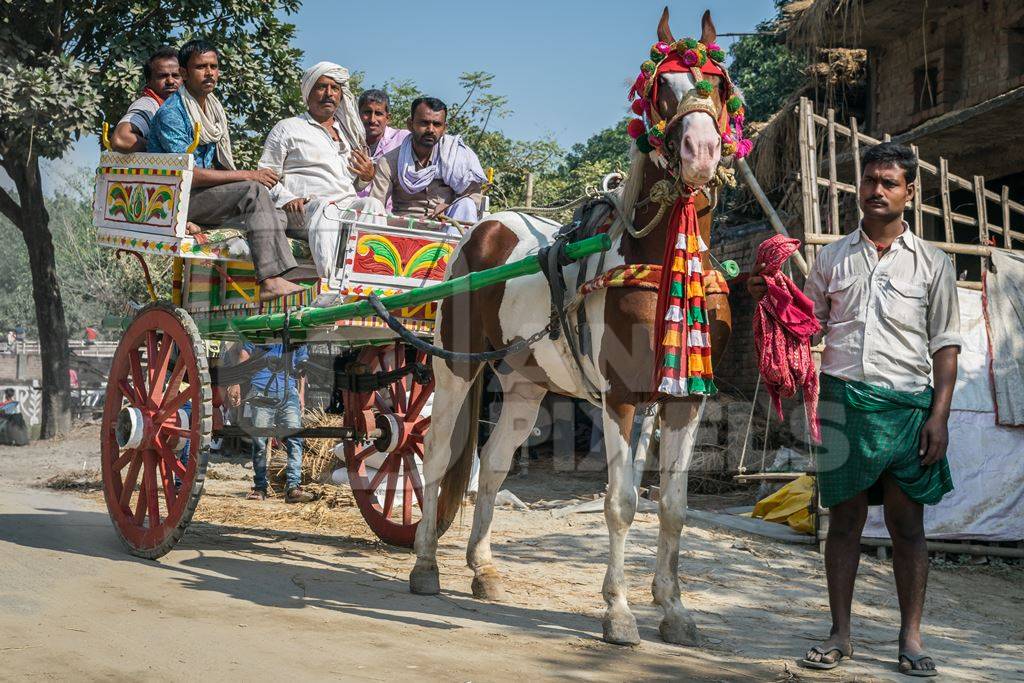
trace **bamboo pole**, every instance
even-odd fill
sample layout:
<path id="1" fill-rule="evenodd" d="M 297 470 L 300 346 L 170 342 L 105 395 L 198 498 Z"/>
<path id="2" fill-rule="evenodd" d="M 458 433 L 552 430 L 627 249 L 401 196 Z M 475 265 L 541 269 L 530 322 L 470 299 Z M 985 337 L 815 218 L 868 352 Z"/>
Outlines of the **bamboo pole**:
<path id="1" fill-rule="evenodd" d="M 743 179 L 747 183 L 774 230 L 779 234 L 789 237 L 789 233 L 776 211 L 768 199 L 745 159 L 741 158 L 737 160 L 737 166 Z M 809 274 L 809 266 L 803 255 L 797 250 L 792 257 L 800 271 L 806 278 Z"/>
<path id="2" fill-rule="evenodd" d="M 979 240 L 982 245 L 987 245 L 989 242 L 986 200 L 984 182 L 984 177 L 980 175 L 974 175 L 973 180 L 974 191 L 977 208 L 977 218 L 979 233 Z"/>
<path id="3" fill-rule="evenodd" d="M 1009 202 L 1009 188 L 1004 184 L 1001 189 L 1000 200 L 1002 219 L 1003 235 L 1004 247 L 1008 249 L 1012 249 L 1011 228 L 1011 216 Z"/>
<path id="4" fill-rule="evenodd" d="M 821 223 L 820 204 L 817 181 L 818 171 L 815 123 L 813 117 L 813 109 L 809 100 L 807 100 L 806 116 L 807 126 L 807 134 L 806 138 L 808 163 L 810 178 L 810 188 L 811 210 L 813 230 L 812 234 L 818 235 L 822 234 Z M 815 255 L 819 251 L 815 248 Z"/>
<path id="5" fill-rule="evenodd" d="M 801 193 L 805 241 L 805 260 L 809 265 L 813 265 L 815 254 L 815 247 L 806 241 L 806 236 L 814 234 L 813 213 L 811 206 L 811 188 L 817 173 L 810 167 L 810 163 L 807 153 L 807 131 L 808 121 L 807 110 L 810 102 L 805 97 L 801 97 L 798 112 L 798 131 L 801 173 Z"/>
<path id="6" fill-rule="evenodd" d="M 527 174 L 526 185 L 525 206 L 529 208 L 532 207 L 534 187 L 534 174 L 531 172 Z"/>
<path id="7" fill-rule="evenodd" d="M 839 199 L 837 183 L 836 145 L 835 112 L 833 108 L 827 108 L 827 137 L 829 185 L 828 189 L 829 211 L 829 233 L 834 234 L 840 234 L 839 213 Z"/>
<path id="8" fill-rule="evenodd" d="M 940 242 L 930 241 L 929 239 L 928 243 L 937 248 L 948 253 L 961 254 L 985 257 L 989 256 L 994 248 L 993 247 L 967 244 Z M 827 235 L 811 235 L 806 237 L 806 241 L 819 245 L 826 245 L 841 239 L 845 236 Z"/>
<path id="9" fill-rule="evenodd" d="M 953 224 L 949 182 L 948 162 L 945 157 L 940 157 L 939 172 L 939 178 L 941 199 L 942 217 L 943 221 L 945 238 L 947 242 L 955 242 L 955 237 Z M 956 256 L 952 255 L 952 263 L 956 274 Z"/>
<path id="10" fill-rule="evenodd" d="M 850 121 L 851 141 L 851 152 L 853 157 L 854 175 L 854 185 L 858 201 L 856 202 L 858 219 L 858 224 L 863 218 L 863 212 L 859 203 L 859 195 L 861 179 L 861 166 L 858 122 L 856 117 L 851 117 Z"/>
<path id="11" fill-rule="evenodd" d="M 923 237 L 922 194 L 921 170 L 919 169 L 913 184 L 915 191 L 912 205 L 914 224 L 913 229 L 915 234 L 919 237 Z M 918 163 L 921 159 L 917 145 L 912 145 L 911 148 Z"/>

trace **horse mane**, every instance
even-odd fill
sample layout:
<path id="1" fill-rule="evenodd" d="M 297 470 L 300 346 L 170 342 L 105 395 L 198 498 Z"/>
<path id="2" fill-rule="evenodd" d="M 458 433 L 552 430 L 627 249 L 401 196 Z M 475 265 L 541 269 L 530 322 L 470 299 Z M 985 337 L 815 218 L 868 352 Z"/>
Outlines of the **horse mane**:
<path id="1" fill-rule="evenodd" d="M 644 181 L 646 163 L 648 155 L 640 151 L 635 145 L 631 144 L 630 151 L 630 167 L 623 185 L 609 195 L 616 204 L 617 214 L 617 219 L 609 230 L 609 237 L 613 240 L 618 239 L 625 230 L 626 223 L 632 221 L 634 212 Z"/>

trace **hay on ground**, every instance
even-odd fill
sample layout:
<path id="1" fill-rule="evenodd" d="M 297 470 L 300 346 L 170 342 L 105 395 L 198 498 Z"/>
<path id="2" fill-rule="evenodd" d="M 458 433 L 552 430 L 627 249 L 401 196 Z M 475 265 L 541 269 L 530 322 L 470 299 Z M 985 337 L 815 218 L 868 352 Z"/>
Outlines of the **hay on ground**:
<path id="1" fill-rule="evenodd" d="M 338 442 L 338 439 L 304 439 L 302 467 L 302 485 L 329 482 L 331 473 L 343 464 L 335 455 L 334 449 Z M 274 486 L 283 487 L 285 483 L 285 473 L 287 462 L 287 454 L 282 443 L 276 443 L 272 451 L 268 467 L 268 477 Z M 303 417 L 303 427 L 340 427 L 342 423 L 342 416 L 325 412 L 321 407 L 305 410 Z"/>

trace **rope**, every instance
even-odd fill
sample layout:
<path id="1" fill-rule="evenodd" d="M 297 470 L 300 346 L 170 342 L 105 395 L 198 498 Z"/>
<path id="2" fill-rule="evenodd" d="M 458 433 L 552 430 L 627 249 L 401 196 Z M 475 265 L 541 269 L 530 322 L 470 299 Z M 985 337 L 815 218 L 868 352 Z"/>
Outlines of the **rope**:
<path id="1" fill-rule="evenodd" d="M 746 473 L 745 460 L 752 422 L 761 380 L 760 372 L 758 376 L 755 388 L 755 392 L 752 401 L 742 448 L 740 461 L 738 467 L 739 474 Z"/>
<path id="2" fill-rule="evenodd" d="M 625 224 L 627 230 L 633 238 L 640 239 L 646 236 L 660 224 L 668 207 L 675 203 L 682 193 L 677 184 L 666 179 L 661 179 L 652 186 L 647 200 L 656 202 L 660 205 L 657 213 L 644 228 L 637 230 L 633 227 L 632 222 L 627 220 Z"/>
<path id="3" fill-rule="evenodd" d="M 542 215 L 547 214 L 553 215 L 577 206 L 594 197 L 596 193 L 586 192 L 583 195 L 567 203 L 558 206 L 548 207 L 516 206 L 503 208 L 503 211 L 517 212 Z"/>

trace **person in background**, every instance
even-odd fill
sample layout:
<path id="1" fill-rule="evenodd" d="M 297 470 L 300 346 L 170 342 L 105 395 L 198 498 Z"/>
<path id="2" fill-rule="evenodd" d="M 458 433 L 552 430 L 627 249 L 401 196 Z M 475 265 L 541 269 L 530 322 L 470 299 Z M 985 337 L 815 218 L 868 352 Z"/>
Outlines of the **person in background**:
<path id="1" fill-rule="evenodd" d="M 407 125 L 411 133 L 400 145 L 383 156 L 378 162 L 371 195 L 385 203 L 391 199 L 395 215 L 434 219 L 447 216 L 470 226 L 477 222 L 483 197 L 482 186 L 487 179 L 475 153 L 465 144 L 460 136 L 446 134 L 447 105 L 435 98 L 421 97 L 413 101 Z"/>
<path id="2" fill-rule="evenodd" d="M 893 569 L 901 618 L 897 657 L 898 671 L 911 677 L 936 676 L 935 660 L 924 649 L 921 630 L 929 563 L 923 520 L 924 505 L 935 505 L 954 488 L 947 458 L 948 423 L 961 343 L 955 272 L 948 256 L 912 232 L 902 216 L 914 196 L 918 162 L 912 148 L 884 142 L 865 153 L 858 197 L 863 217 L 859 229 L 822 248 L 804 285 L 824 334 L 819 411 L 823 437 L 816 461 L 821 504 L 829 509 L 829 526 L 825 549 L 825 569 L 832 625 L 828 639 L 807 651 L 800 665 L 814 669 L 833 669 L 852 655 L 851 610 L 868 506 L 883 505 L 886 525 L 893 542 Z M 746 287 L 756 302 L 766 294 L 767 287 L 758 264 Z"/>
<path id="3" fill-rule="evenodd" d="M 4 390 L 4 397 L 0 405 L 0 445 L 8 445 L 23 446 L 29 444 L 28 430 L 20 409 L 20 404 L 16 399 L 15 389 L 9 387 Z"/>
<path id="4" fill-rule="evenodd" d="M 125 114 L 115 127 L 110 139 L 111 146 L 114 151 L 125 153 L 139 152 L 146 149 L 152 118 L 164 101 L 180 87 L 182 80 L 177 51 L 172 48 L 164 46 L 153 52 L 143 66 L 143 76 L 146 84 L 139 98 L 132 103 Z"/>
<path id="5" fill-rule="evenodd" d="M 238 363 L 244 363 L 258 352 L 264 355 L 272 364 L 253 374 L 245 403 L 254 428 L 279 427 L 296 430 L 301 428 L 305 397 L 305 378 L 299 375 L 300 365 L 309 358 L 306 346 L 298 346 L 288 355 L 283 354 L 283 343 L 257 346 L 246 341 L 238 357 Z M 303 438 L 290 436 L 282 439 L 287 453 L 285 503 L 303 503 L 315 500 L 315 496 L 301 487 L 301 472 L 304 444 Z M 255 484 L 247 498 L 251 500 L 265 500 L 268 495 L 267 467 L 268 461 L 268 437 L 255 437 L 250 440 Z M 228 388 L 227 399 L 229 404 L 238 406 L 241 401 L 239 384 Z M 285 363 L 289 363 L 288 372 L 284 371 Z"/>
<path id="6" fill-rule="evenodd" d="M 384 90 L 374 89 L 363 91 L 358 100 L 358 113 L 365 128 L 366 140 L 372 159 L 375 163 L 392 150 L 397 148 L 410 134 L 410 130 L 391 128 L 390 121 L 389 98 Z M 372 188 L 367 187 L 359 192 L 360 197 L 368 197 Z M 392 210 L 392 201 L 389 196 L 385 207 L 389 214 Z"/>

